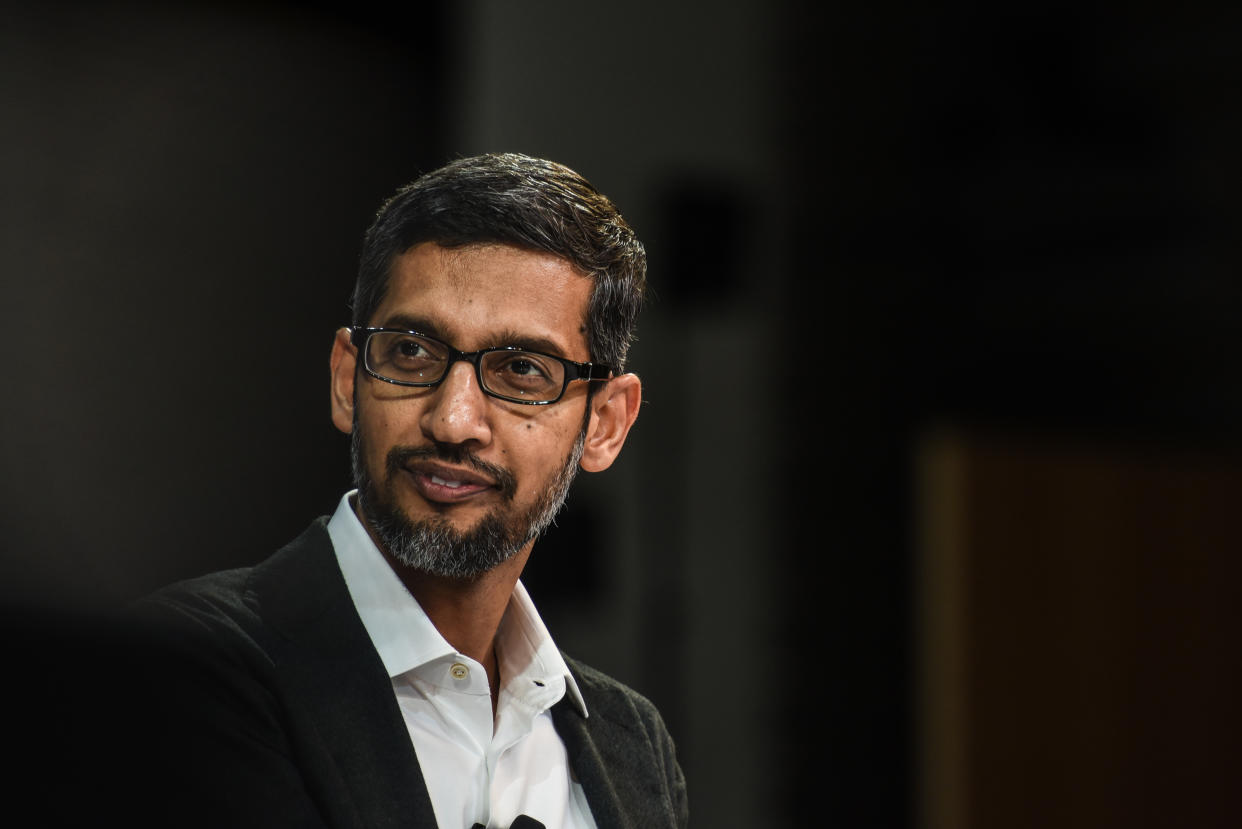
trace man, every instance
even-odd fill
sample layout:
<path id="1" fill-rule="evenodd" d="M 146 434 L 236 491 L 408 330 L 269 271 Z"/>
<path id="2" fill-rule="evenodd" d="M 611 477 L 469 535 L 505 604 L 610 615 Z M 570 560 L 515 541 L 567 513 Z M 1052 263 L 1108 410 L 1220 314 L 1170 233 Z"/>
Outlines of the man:
<path id="1" fill-rule="evenodd" d="M 687 824 L 685 785 L 669 735 L 652 704 L 631 690 L 558 652 L 519 579 L 537 538 L 558 513 L 577 470 L 604 471 L 618 455 L 639 410 L 641 381 L 623 369 L 645 283 L 645 250 L 611 203 L 578 174 L 556 163 L 514 154 L 462 158 L 413 182 L 382 206 L 365 237 L 350 326 L 336 332 L 329 363 L 332 423 L 350 435 L 356 489 L 275 556 L 251 568 L 215 574 L 160 590 L 139 605 L 145 618 L 158 621 L 162 654 L 139 705 L 159 711 L 154 767 L 171 823 L 220 826 L 659 827 Z"/>

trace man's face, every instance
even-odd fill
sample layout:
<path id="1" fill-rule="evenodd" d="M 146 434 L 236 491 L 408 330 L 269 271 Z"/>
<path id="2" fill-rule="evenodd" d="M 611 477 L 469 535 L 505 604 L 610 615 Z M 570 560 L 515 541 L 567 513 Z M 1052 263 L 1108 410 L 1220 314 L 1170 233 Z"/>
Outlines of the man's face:
<path id="1" fill-rule="evenodd" d="M 542 407 L 510 403 L 483 394 L 473 365 L 459 360 L 437 388 L 411 388 L 384 383 L 359 370 L 354 391 L 353 442 L 355 472 L 365 520 L 383 548 L 404 563 L 437 575 L 465 578 L 481 574 L 528 545 L 552 519 L 566 495 L 581 456 L 587 400 L 587 384 L 572 382 L 560 402 Z M 589 360 L 584 321 L 592 283 L 561 258 L 498 244 L 448 250 L 427 242 L 395 259 L 386 296 L 369 322 L 370 326 L 410 329 L 442 340 L 465 352 L 493 346 L 517 345 L 581 362 Z"/>

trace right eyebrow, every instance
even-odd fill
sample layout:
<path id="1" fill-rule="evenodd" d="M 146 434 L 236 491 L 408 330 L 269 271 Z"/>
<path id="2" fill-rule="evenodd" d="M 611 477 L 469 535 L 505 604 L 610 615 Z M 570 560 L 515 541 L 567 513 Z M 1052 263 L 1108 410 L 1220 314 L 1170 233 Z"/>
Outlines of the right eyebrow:
<path id="1" fill-rule="evenodd" d="M 377 327 L 411 331 L 433 337 L 443 339 L 443 334 L 428 320 L 403 313 L 399 313 L 384 319 Z"/>

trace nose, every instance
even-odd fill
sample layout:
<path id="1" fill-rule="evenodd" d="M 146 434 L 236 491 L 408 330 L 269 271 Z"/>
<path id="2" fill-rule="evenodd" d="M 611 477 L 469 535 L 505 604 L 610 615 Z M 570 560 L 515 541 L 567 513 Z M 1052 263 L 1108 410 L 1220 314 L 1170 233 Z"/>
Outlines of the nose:
<path id="1" fill-rule="evenodd" d="M 453 444 L 463 444 L 473 441 L 481 445 L 489 444 L 491 435 L 488 398 L 479 385 L 475 367 L 467 360 L 459 360 L 452 365 L 439 385 L 432 389 L 427 406 L 421 417 L 421 426 L 425 435 L 438 442 Z"/>

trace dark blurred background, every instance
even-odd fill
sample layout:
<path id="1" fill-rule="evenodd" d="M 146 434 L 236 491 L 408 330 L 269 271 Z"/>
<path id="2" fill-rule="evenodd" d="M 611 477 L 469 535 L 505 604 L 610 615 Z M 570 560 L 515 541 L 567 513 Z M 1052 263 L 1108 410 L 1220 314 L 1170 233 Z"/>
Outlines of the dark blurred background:
<path id="1" fill-rule="evenodd" d="M 347 442 L 328 422 L 327 362 L 333 329 L 344 322 L 362 233 L 380 202 L 402 184 L 456 156 L 511 149 L 567 162 L 610 195 L 649 245 L 653 296 L 631 362 L 645 382 L 645 408 L 622 459 L 604 475 L 582 476 L 557 529 L 541 541 L 525 578 L 561 646 L 643 691 L 661 707 L 678 742 L 697 826 L 971 827 L 1237 825 L 1239 616 L 1239 314 L 1241 12 L 1054 3 L 1012 12 L 960 1 L 922 12 L 782 0 L 601 5 L 475 1 L 427 3 L 89 3 L 4 7 L 0 36 L 0 235 L 5 284 L 0 323 L 8 344 L 0 436 L 0 596 L 14 640 L 50 617 L 111 608 L 169 581 L 260 560 L 334 505 L 348 486 Z"/>

